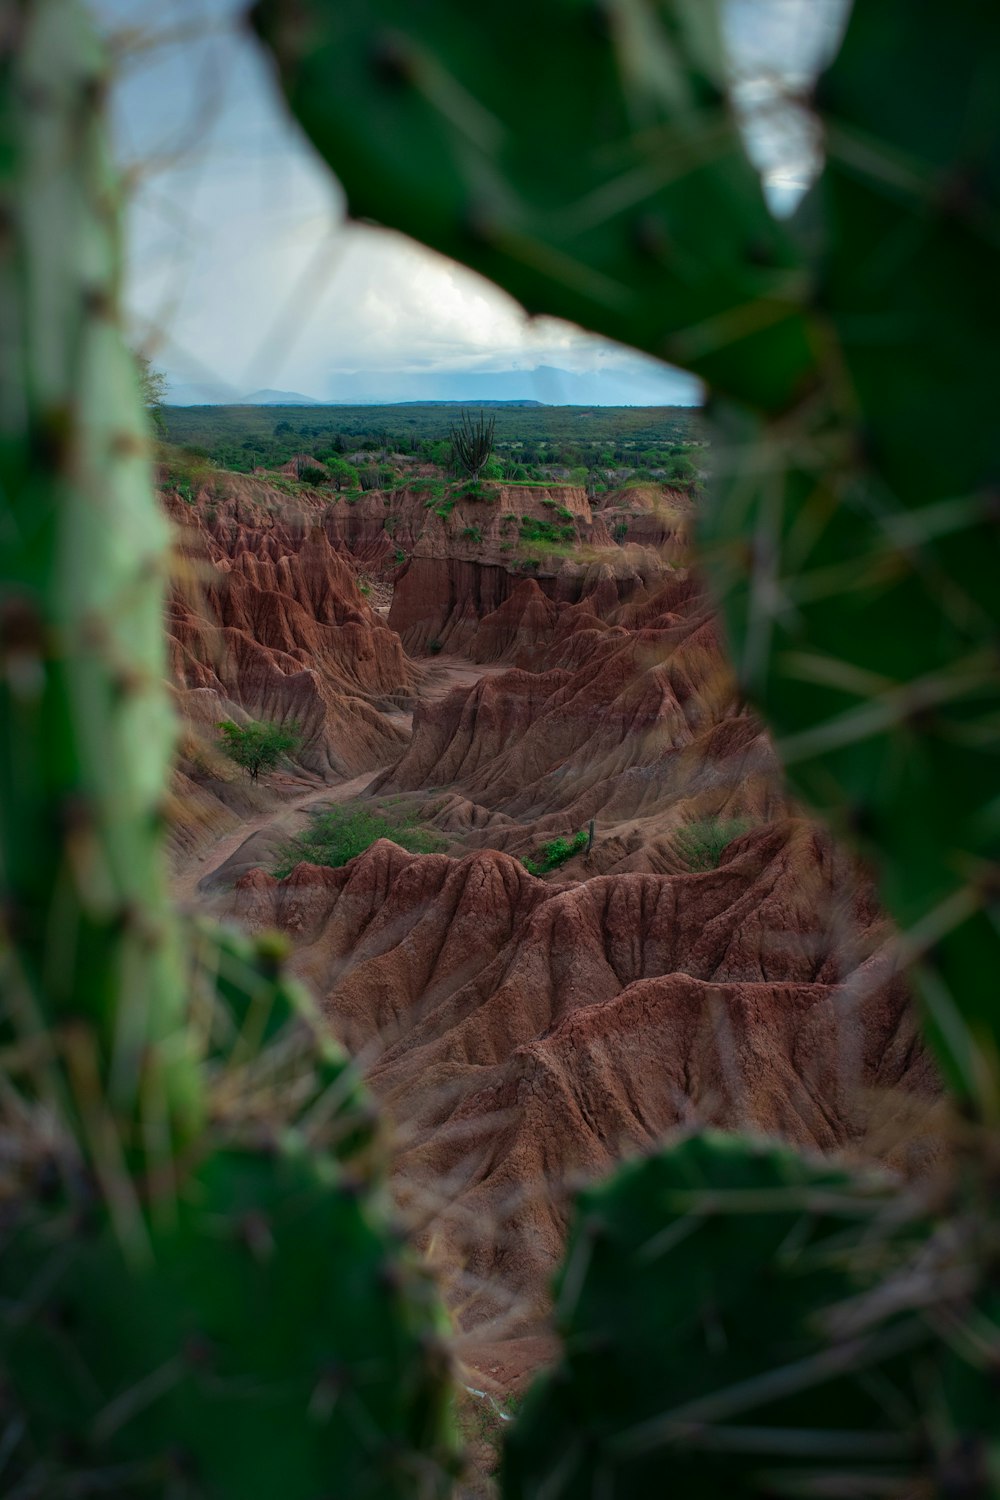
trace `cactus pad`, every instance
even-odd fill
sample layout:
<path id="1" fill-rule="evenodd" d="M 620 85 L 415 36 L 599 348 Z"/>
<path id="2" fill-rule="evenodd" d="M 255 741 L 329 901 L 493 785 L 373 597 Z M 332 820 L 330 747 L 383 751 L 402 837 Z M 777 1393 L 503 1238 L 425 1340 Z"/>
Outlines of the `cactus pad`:
<path id="1" fill-rule="evenodd" d="M 127 1255 L 99 1207 L 75 1192 L 58 1206 L 22 1199 L 19 1213 L 5 1224 L 0 1341 L 6 1384 L 2 1399 L 7 1433 L 23 1432 L 5 1472 L 5 1490 L 39 1498 L 104 1493 L 111 1481 L 119 1500 L 182 1494 L 191 1500 L 350 1497 L 436 1497 L 448 1491 L 448 1363 L 433 1291 L 390 1232 L 383 1207 L 365 1186 L 298 1150 L 260 1152 L 220 1149 L 186 1177 L 177 1199 L 147 1221 L 144 1241 Z"/>
<path id="2" fill-rule="evenodd" d="M 907 1382 L 905 1361 L 891 1340 L 837 1338 L 834 1311 L 898 1262 L 899 1248 L 879 1227 L 891 1201 L 886 1182 L 853 1178 L 835 1165 L 806 1160 L 788 1149 L 709 1134 L 622 1169 L 610 1182 L 582 1194 L 557 1290 L 557 1320 L 564 1344 L 561 1363 L 533 1387 L 506 1447 L 504 1500 L 592 1500 L 608 1494 L 638 1500 L 670 1493 L 722 1499 L 807 1493 L 818 1472 L 827 1476 L 829 1495 L 892 1493 L 918 1452 L 918 1433 L 897 1420 Z M 897 1340 L 909 1352 L 923 1337 L 909 1324 Z M 867 1236 L 870 1252 L 860 1257 L 856 1246 Z M 854 1491 L 846 1475 L 867 1477 Z"/>

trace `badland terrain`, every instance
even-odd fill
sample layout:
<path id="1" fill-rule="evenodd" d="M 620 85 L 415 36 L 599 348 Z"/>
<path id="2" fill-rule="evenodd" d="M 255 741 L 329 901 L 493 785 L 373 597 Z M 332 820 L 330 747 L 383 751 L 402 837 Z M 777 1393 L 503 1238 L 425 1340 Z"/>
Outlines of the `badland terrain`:
<path id="1" fill-rule="evenodd" d="M 690 412 L 628 415 L 503 412 L 493 458 L 476 481 L 449 468 L 446 414 L 409 414 L 428 430 L 365 431 L 357 412 L 169 412 L 170 435 L 189 444 L 164 451 L 160 491 L 178 536 L 169 628 L 171 676 L 185 728 L 174 788 L 173 836 L 177 898 L 255 931 L 278 929 L 336 1033 L 355 1055 L 393 1122 L 395 1193 L 420 1242 L 444 1275 L 466 1363 L 491 1389 L 508 1390 L 544 1356 L 549 1277 L 561 1253 L 572 1187 L 678 1128 L 711 1122 L 886 1160 L 907 1171 L 931 1148 L 921 1127 L 937 1091 L 869 876 L 789 797 L 768 735 L 734 682 L 720 626 L 691 559 L 706 449 Z M 224 720 L 291 725 L 295 749 L 255 784 L 222 752 L 217 727 Z M 351 829 L 384 833 L 343 864 L 325 858 Z"/>

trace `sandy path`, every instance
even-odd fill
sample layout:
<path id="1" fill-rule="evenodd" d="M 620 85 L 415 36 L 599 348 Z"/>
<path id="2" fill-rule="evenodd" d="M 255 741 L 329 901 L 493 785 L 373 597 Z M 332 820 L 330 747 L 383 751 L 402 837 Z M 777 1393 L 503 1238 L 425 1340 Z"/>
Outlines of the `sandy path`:
<path id="1" fill-rule="evenodd" d="M 380 767 L 341 783 L 316 786 L 285 801 L 278 807 L 245 821 L 171 877 L 171 893 L 176 903 L 189 908 L 198 903 L 198 885 L 222 866 L 252 836 L 292 813 L 318 803 L 333 803 L 360 795 L 385 767 Z M 509 670 L 509 666 L 497 664 L 486 665 L 457 660 L 432 661 L 428 667 L 420 693 L 421 702 L 438 702 L 457 685 L 472 686 L 483 677 Z M 412 724 L 412 714 L 397 714 L 392 717 Z"/>
<path id="2" fill-rule="evenodd" d="M 208 852 L 195 859 L 191 865 L 171 876 L 172 895 L 175 901 L 185 904 L 195 901 L 199 883 L 216 870 L 241 847 L 247 839 L 289 813 L 306 808 L 315 803 L 340 801 L 360 794 L 380 772 L 374 770 L 339 784 L 324 784 L 288 800 L 278 807 L 240 824 L 238 828 L 218 841 Z"/>
<path id="3" fill-rule="evenodd" d="M 470 687 L 483 678 L 513 670 L 509 663 L 482 664 L 459 660 L 433 661 L 427 670 L 425 682 L 420 694 L 421 701 L 432 702 L 441 701 L 457 684 Z"/>

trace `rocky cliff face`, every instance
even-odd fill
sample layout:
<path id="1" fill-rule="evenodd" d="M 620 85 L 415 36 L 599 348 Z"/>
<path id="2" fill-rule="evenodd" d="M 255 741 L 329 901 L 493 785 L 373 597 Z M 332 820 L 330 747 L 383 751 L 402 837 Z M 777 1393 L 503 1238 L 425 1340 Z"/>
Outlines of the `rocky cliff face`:
<path id="1" fill-rule="evenodd" d="M 341 871 L 302 865 L 282 883 L 257 870 L 243 877 L 229 902 L 230 913 L 253 930 L 273 926 L 293 936 L 299 972 L 317 989 L 331 1023 L 360 1058 L 401 1131 L 397 1178 L 404 1201 L 430 1228 L 438 1254 L 465 1287 L 465 1317 L 472 1327 L 513 1307 L 521 1319 L 539 1311 L 562 1244 L 567 1187 L 684 1123 L 711 1122 L 772 1132 L 819 1148 L 850 1147 L 906 1158 L 900 1132 L 933 1095 L 934 1084 L 891 961 L 888 931 L 868 893 L 836 850 L 804 821 L 794 819 L 752 833 L 731 844 L 717 870 L 679 875 L 624 874 L 545 884 L 507 855 L 486 850 L 460 859 L 408 855 L 384 840 Z"/>
<path id="2" fill-rule="evenodd" d="M 387 715 L 409 701 L 416 674 L 398 639 L 360 593 L 356 573 L 323 530 L 323 506 L 298 500 L 293 508 L 255 481 L 227 475 L 224 499 L 215 503 L 203 496 L 197 505 L 171 504 L 182 562 L 168 617 L 172 676 L 190 713 L 201 713 L 194 695 L 209 696 L 211 714 L 233 703 L 254 718 L 298 723 L 303 738 L 299 757 L 304 767 L 320 775 L 348 775 L 384 762 L 405 743 L 405 734 Z"/>
<path id="3" fill-rule="evenodd" d="M 194 856 L 309 783 L 335 780 L 386 764 L 407 744 L 409 730 L 408 704 L 421 670 L 406 657 L 399 640 L 360 592 L 355 566 L 324 531 L 325 502 L 307 493 L 290 498 L 266 483 L 236 475 L 221 475 L 187 504 L 173 491 L 162 496 L 177 532 L 174 579 L 167 620 L 171 679 L 178 695 L 182 733 L 171 807 L 171 841 L 178 860 Z M 288 770 L 256 786 L 219 752 L 217 725 L 224 719 L 272 721 L 297 727 L 301 743 Z"/>
<path id="4" fill-rule="evenodd" d="M 525 649 L 544 640 L 544 603 L 571 604 L 587 601 L 604 613 L 686 560 L 691 507 L 682 495 L 667 492 L 654 502 L 646 489 L 627 490 L 603 497 L 600 509 L 593 506 L 582 489 L 570 486 L 492 486 L 484 487 L 488 499 L 458 499 L 451 511 L 425 502 L 422 523 L 400 528 L 398 534 L 411 543 L 408 561 L 397 573 L 390 623 L 410 650 L 423 650 L 432 641 L 480 661 L 498 660 L 511 654 L 510 631 L 526 630 Z M 524 604 L 535 602 L 534 618 L 524 617 Z M 534 581 L 535 590 L 524 594 L 525 581 Z"/>
<path id="5" fill-rule="evenodd" d="M 483 677 L 477 685 L 416 710 L 412 743 L 376 784 L 378 790 L 406 794 L 420 815 L 443 830 L 482 830 L 478 841 L 526 854 L 536 842 L 598 822 L 593 849 L 579 872 L 678 869 L 672 843 L 678 829 L 708 820 L 764 822 L 787 813 L 788 805 L 771 748 L 756 718 L 741 706 L 705 598 L 687 574 L 676 574 L 652 593 L 639 584 L 626 604 L 590 595 L 571 605 L 546 599 L 535 580 L 522 581 L 504 605 L 481 620 L 478 633 L 506 643 L 508 656 L 533 665 Z"/>

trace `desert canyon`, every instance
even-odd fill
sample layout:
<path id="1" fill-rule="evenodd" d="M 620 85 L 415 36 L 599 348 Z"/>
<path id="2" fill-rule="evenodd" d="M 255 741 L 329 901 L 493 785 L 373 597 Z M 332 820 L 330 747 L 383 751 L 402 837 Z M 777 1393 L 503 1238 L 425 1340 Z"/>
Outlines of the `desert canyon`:
<path id="1" fill-rule="evenodd" d="M 443 1272 L 466 1368 L 498 1389 L 515 1384 L 543 1358 L 549 1279 L 561 1253 L 572 1186 L 681 1127 L 711 1122 L 773 1134 L 801 1143 L 918 1167 L 936 1088 L 870 881 L 788 795 L 768 736 L 732 681 L 720 628 L 689 561 L 694 502 L 681 488 L 636 486 L 592 497 L 572 484 L 452 486 L 444 503 L 425 477 L 347 500 L 320 484 L 278 488 L 267 476 L 222 474 L 189 497 L 162 491 L 178 537 L 170 625 L 171 673 L 184 728 L 173 806 L 175 892 L 184 907 L 289 938 L 295 971 L 311 988 L 393 1121 L 395 1194 L 420 1243 Z M 312 813 L 338 803 L 372 807 L 431 831 L 440 852 L 411 853 L 382 838 L 340 869 L 300 862 L 281 880 L 271 872 Z M 302 740 L 292 760 L 254 785 L 219 753 L 214 727 L 223 719 L 295 722 Z M 576 837 L 577 851 L 552 869 L 525 866 L 549 840 Z M 560 538 L 526 557 L 525 537 Z"/>

